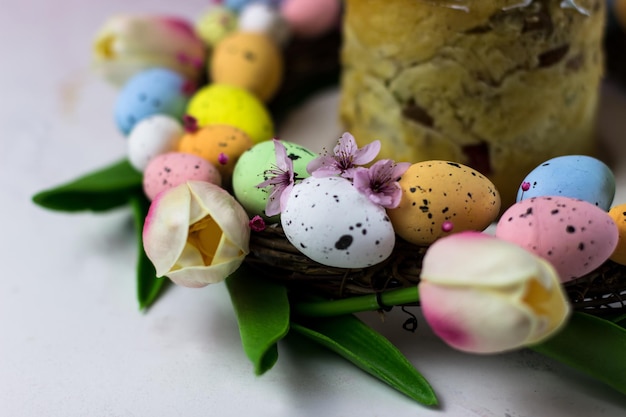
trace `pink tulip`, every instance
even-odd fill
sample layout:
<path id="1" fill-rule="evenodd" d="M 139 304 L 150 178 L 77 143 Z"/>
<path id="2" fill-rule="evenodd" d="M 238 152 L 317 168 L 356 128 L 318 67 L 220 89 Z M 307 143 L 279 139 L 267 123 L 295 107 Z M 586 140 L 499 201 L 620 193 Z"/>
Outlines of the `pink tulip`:
<path id="1" fill-rule="evenodd" d="M 163 16 L 148 16 L 118 15 L 109 19 L 98 32 L 93 47 L 93 60 L 95 68 L 107 79 L 117 85 L 122 85 L 135 74 L 148 68 L 161 67 L 173 70 L 181 74 L 191 81 L 196 81 L 202 73 L 205 64 L 206 54 L 204 43 L 196 34 L 191 24 L 181 19 Z"/>
<path id="2" fill-rule="evenodd" d="M 516 245 L 485 234 L 474 232 L 465 232 L 448 236 L 437 241 L 429 248 L 424 258 L 419 292 L 424 316 L 435 333 L 451 346 L 460 350 L 476 353 L 498 353 L 537 343 L 547 338 L 563 326 L 570 312 L 570 308 L 556 272 L 549 263 Z"/>
<path id="3" fill-rule="evenodd" d="M 222 281 L 238 268 L 249 251 L 248 246 L 250 234 L 249 220 L 245 211 L 229 193 L 214 184 L 198 181 L 189 181 L 158 195 L 152 203 L 144 224 L 143 235 L 144 250 L 156 269 L 157 277 L 166 276 L 179 285 L 197 288 Z"/>

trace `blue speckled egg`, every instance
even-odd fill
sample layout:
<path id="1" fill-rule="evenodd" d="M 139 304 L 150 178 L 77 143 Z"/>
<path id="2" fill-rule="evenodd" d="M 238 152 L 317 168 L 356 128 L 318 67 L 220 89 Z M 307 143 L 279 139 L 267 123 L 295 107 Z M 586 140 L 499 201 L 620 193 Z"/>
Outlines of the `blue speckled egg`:
<path id="1" fill-rule="evenodd" d="M 286 206 L 281 215 L 281 224 L 287 238 L 298 250 L 311 259 L 324 265 L 343 268 L 356 268 L 367 267 L 383 261 L 389 257 L 395 244 L 395 233 L 384 208 L 372 202 L 355 188 L 349 180 L 339 177 L 327 177 L 321 178 L 309 177 L 294 186 L 287 200 Z"/>
<path id="2" fill-rule="evenodd" d="M 272 7 L 279 7 L 283 0 L 224 0 L 224 5 L 228 8 L 238 13 L 242 11 L 243 8 L 249 4 L 254 3 L 260 3 L 268 5 Z"/>
<path id="3" fill-rule="evenodd" d="M 119 129 L 127 136 L 137 122 L 147 117 L 157 114 L 165 114 L 179 120 L 184 115 L 189 97 L 188 85 L 184 77 L 177 73 L 168 69 L 160 68 L 153 68 L 134 75 L 125 85 L 118 96 L 115 111 L 115 119 Z"/>
<path id="4" fill-rule="evenodd" d="M 531 198 L 543 196 L 561 196 L 584 200 L 601 208 L 608 212 L 615 194 L 615 179 L 613 174 L 606 164 L 595 158 L 582 155 L 568 155 L 551 159 L 541 164 L 528 174 L 518 189 L 517 202 Z"/>

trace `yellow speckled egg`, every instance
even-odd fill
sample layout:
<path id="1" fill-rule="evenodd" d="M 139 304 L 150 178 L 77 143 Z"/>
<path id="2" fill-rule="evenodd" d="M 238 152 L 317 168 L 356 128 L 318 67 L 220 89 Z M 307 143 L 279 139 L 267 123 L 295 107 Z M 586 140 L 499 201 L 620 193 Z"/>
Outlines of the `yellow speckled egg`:
<path id="1" fill-rule="evenodd" d="M 224 179 L 231 179 L 236 161 L 238 160 L 240 155 L 253 146 L 252 140 L 241 130 L 228 125 L 209 125 L 192 132 L 188 132 L 180 139 L 178 150 L 181 152 L 193 154 L 201 157 L 209 162 L 216 167 Z"/>
<path id="2" fill-rule="evenodd" d="M 618 243 L 610 259 L 615 262 L 626 266 L 626 204 L 621 204 L 610 208 L 609 215 L 617 226 L 618 232 Z"/>
<path id="3" fill-rule="evenodd" d="M 264 102 L 272 98 L 280 85 L 283 74 L 283 63 L 282 56 L 277 46 L 270 37 L 261 33 L 245 32 L 236 32 L 223 39 L 216 47 L 211 58 L 210 73 L 211 79 L 215 82 L 238 86 L 251 92 Z"/>
<path id="4" fill-rule="evenodd" d="M 241 88 L 224 84 L 210 84 L 197 91 L 191 99 L 187 108 L 187 114 L 195 118 L 200 127 L 212 124 L 221 124 L 230 125 L 244 131 L 254 143 L 272 139 L 274 135 L 274 127 L 269 113 L 261 101 L 249 92 Z"/>
<path id="5" fill-rule="evenodd" d="M 470 230 L 484 230 L 497 218 L 501 204 L 500 195 L 491 181 L 474 169 L 458 163 L 445 161 L 427 161 L 414 164 L 405 172 L 399 182 L 403 192 L 401 202 L 397 208 L 387 210 L 396 233 L 405 240 L 417 245 L 429 245 L 439 238 L 452 233 Z"/>

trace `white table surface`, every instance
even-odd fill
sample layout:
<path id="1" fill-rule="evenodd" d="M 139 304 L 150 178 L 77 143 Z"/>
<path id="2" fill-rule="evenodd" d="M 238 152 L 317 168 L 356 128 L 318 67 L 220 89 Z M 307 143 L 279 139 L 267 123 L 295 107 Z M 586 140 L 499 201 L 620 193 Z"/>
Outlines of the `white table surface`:
<path id="1" fill-rule="evenodd" d="M 126 145 L 111 120 L 116 90 L 89 72 L 90 39 L 107 16 L 121 11 L 166 12 L 191 17 L 209 3 L 203 0 L 167 1 L 0 0 L 0 180 L 1 194 L 0 239 L 0 416 L 9 416 L 283 416 L 486 416 L 511 417 L 542 416 L 623 416 L 626 412 L 626 397 L 585 376 L 527 350 L 482 358 L 453 351 L 432 335 L 423 319 L 415 335 L 400 329 L 405 316 L 396 309 L 381 323 L 375 312 L 361 316 L 391 339 L 432 383 L 443 405 L 437 410 L 423 408 L 330 353 L 311 346 L 294 343 L 280 344 L 278 365 L 264 376 L 256 377 L 241 347 L 234 314 L 223 283 L 198 290 L 172 287 L 147 314 L 139 313 L 135 299 L 134 264 L 136 249 L 129 210 L 121 209 L 100 215 L 55 213 L 38 208 L 29 201 L 32 194 L 123 157 Z M 318 137 L 335 139 L 341 130 L 336 121 L 337 93 L 330 90 L 295 112 L 281 133 L 282 138 L 307 142 Z M 626 162 L 626 148 L 620 142 L 626 134 L 626 98 L 611 87 L 605 88 L 600 129 L 615 157 Z M 622 163 L 616 171 L 621 183 L 615 203 L 626 203 L 626 172 Z"/>

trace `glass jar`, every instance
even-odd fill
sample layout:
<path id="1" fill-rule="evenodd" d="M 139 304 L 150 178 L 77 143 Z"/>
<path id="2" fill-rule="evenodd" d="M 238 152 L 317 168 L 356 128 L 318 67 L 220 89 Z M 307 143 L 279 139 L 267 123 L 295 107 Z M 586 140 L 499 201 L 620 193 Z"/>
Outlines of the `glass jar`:
<path id="1" fill-rule="evenodd" d="M 595 149 L 595 123 L 603 65 L 602 41 L 605 15 L 604 0 L 347 0 L 343 28 L 341 118 L 347 130 L 353 133 L 360 145 L 379 139 L 384 144 L 380 157 L 413 162 L 432 159 L 454 160 L 469 165 L 490 177 L 502 195 L 504 207 L 512 203 L 521 181 L 530 170 L 551 157 L 568 154 L 593 154 Z"/>

